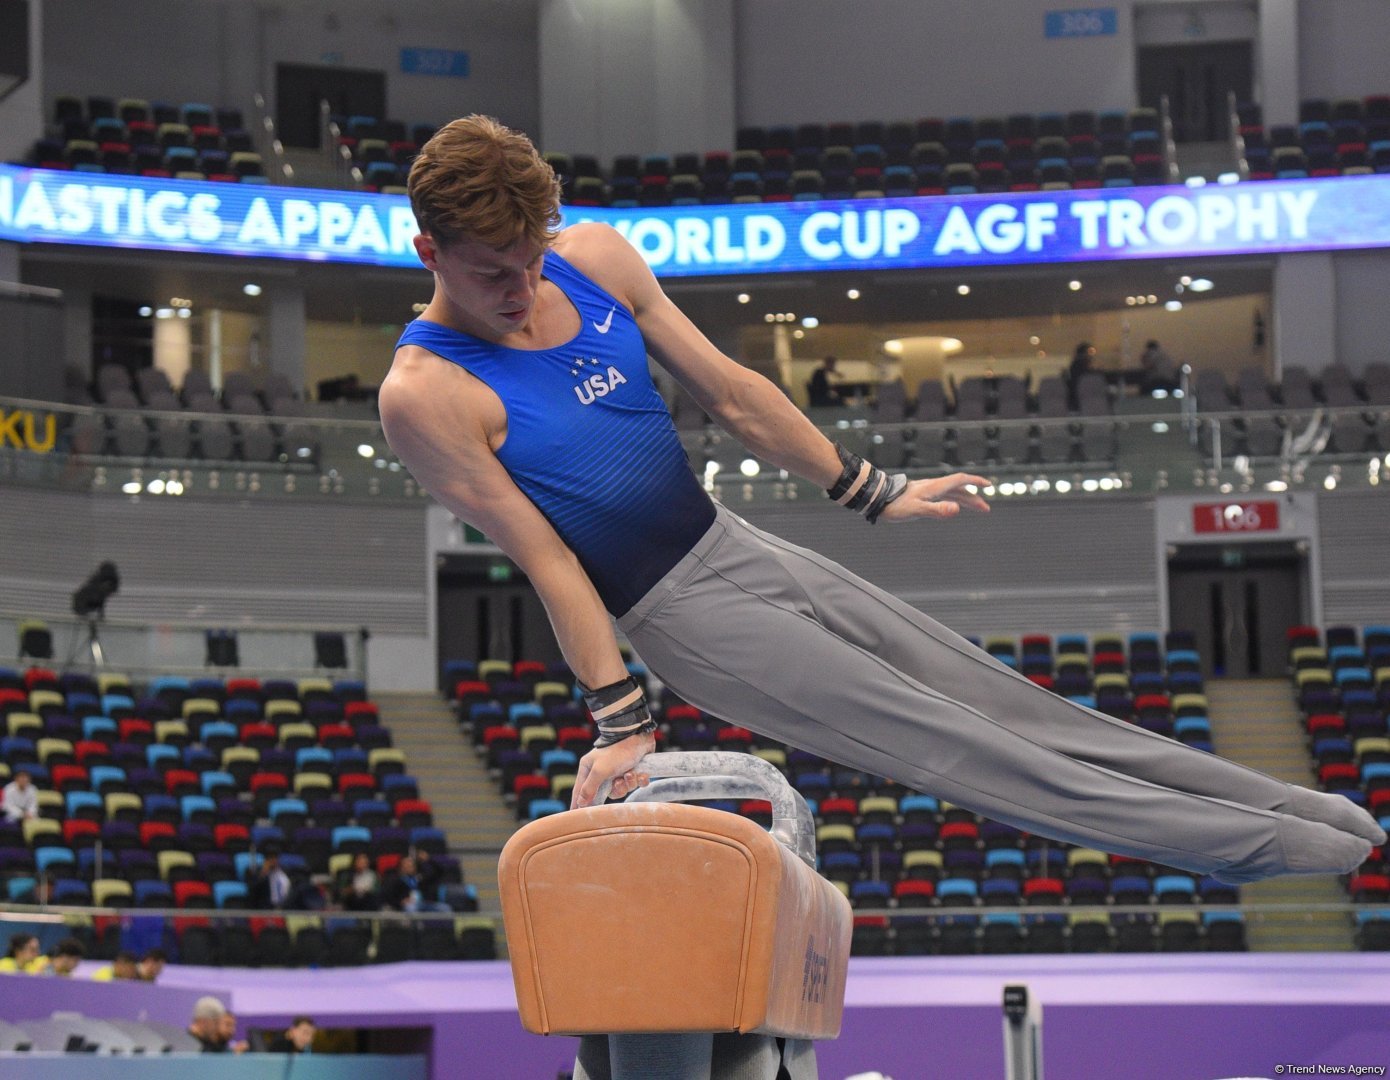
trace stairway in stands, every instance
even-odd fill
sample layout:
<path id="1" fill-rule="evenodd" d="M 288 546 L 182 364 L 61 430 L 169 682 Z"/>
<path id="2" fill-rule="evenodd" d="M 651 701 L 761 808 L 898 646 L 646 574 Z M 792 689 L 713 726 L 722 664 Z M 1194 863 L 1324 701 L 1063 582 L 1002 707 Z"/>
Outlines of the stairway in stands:
<path id="1" fill-rule="evenodd" d="M 501 910 L 497 887 L 497 854 L 519 824 L 499 796 L 496 781 L 488 775 L 485 763 L 474 751 L 469 741 L 461 735 L 451 707 L 436 693 L 396 693 L 374 692 L 373 697 L 391 731 L 395 746 L 404 752 L 408 770 L 418 781 L 421 797 L 431 802 L 436 826 L 444 830 L 452 849 L 472 849 L 458 852 L 466 883 L 476 886 L 480 910 L 487 913 Z"/>
<path id="2" fill-rule="evenodd" d="M 1304 738 L 1301 715 L 1287 678 L 1238 680 L 1211 680 L 1206 685 L 1214 745 L 1218 754 L 1288 782 L 1314 788 L 1318 786 Z M 1273 914 L 1248 919 L 1248 939 L 1252 951 L 1347 951 L 1354 948 L 1350 920 L 1340 913 Z M 1242 901 L 1247 903 L 1308 904 L 1347 902 L 1348 896 L 1337 877 L 1318 875 L 1275 878 L 1241 887 Z"/>

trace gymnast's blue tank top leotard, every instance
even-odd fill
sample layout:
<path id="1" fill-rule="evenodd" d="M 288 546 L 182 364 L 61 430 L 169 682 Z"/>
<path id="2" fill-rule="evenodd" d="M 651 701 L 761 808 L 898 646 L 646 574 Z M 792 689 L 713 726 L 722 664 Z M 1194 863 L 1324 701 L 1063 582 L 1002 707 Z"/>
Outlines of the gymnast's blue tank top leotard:
<path id="1" fill-rule="evenodd" d="M 408 325 L 397 345 L 414 344 L 464 368 L 493 389 L 507 413 L 507 435 L 496 455 L 514 481 L 546 517 L 583 565 L 610 614 L 622 615 L 692 548 L 714 520 L 714 504 L 694 475 L 666 407 L 651 380 L 644 340 L 629 310 L 551 250 L 544 257 L 543 276 L 565 293 L 582 320 L 579 334 L 566 344 L 543 350 L 520 350 L 483 340 L 419 318 Z"/>

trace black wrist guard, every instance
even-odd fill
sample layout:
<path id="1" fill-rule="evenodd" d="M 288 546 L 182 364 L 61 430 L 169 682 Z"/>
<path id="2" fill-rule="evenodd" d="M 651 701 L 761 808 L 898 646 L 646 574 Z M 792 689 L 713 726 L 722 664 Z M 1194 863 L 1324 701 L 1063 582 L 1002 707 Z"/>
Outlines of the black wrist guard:
<path id="1" fill-rule="evenodd" d="M 598 728 L 599 736 L 594 745 L 597 749 L 608 746 L 635 735 L 654 732 L 657 726 L 650 714 L 643 690 L 635 678 L 629 675 L 620 681 L 592 690 L 579 683 L 585 704 Z"/>
<path id="2" fill-rule="evenodd" d="M 889 475 L 858 456 L 838 442 L 835 446 L 843 467 L 841 476 L 828 491 L 828 496 L 837 503 L 862 514 L 870 523 L 874 523 L 886 507 L 903 493 L 907 485 L 906 475 L 902 474 Z"/>

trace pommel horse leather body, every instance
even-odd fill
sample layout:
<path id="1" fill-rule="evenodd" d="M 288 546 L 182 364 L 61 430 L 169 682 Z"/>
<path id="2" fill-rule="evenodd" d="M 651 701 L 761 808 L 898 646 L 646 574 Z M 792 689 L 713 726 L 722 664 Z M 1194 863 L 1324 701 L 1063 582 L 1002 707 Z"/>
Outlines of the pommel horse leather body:
<path id="1" fill-rule="evenodd" d="M 537 1034 L 750 1032 L 802 1040 L 834 1039 L 840 1031 L 852 924 L 849 902 L 832 884 L 758 824 L 728 812 L 675 803 L 631 802 L 574 810 L 542 818 L 520 829 L 505 846 L 499 864 L 501 900 L 521 1020 L 526 1030 Z"/>

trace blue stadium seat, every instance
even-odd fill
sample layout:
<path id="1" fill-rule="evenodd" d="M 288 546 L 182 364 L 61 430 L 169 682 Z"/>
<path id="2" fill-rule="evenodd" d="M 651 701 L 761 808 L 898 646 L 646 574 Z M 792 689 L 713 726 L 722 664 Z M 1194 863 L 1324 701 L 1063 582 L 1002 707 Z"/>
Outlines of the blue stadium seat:
<path id="1" fill-rule="evenodd" d="M 228 881 L 213 882 L 212 888 L 216 907 L 221 908 L 230 908 L 246 907 L 248 892 L 246 884 L 239 881 Z"/>

